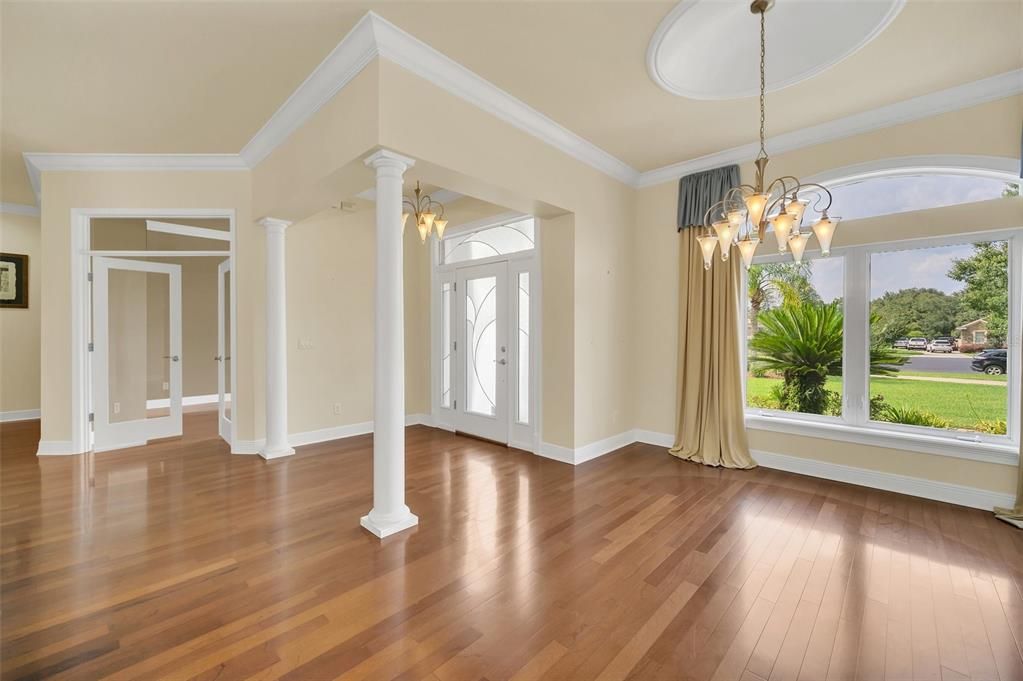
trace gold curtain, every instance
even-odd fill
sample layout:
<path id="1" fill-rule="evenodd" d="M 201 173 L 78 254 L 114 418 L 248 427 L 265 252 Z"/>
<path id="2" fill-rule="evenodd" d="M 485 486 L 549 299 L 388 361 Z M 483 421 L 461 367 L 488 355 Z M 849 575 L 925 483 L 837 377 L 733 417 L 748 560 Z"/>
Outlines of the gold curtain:
<path id="1" fill-rule="evenodd" d="M 997 516 L 1006 520 L 1016 525 L 1023 523 L 1023 440 L 1021 440 L 1020 461 L 1018 467 L 1017 494 L 1014 508 L 995 508 L 994 512 Z M 1021 419 L 1023 419 L 1023 413 L 1021 413 Z"/>
<path id="2" fill-rule="evenodd" d="M 711 270 L 705 270 L 695 228 L 680 231 L 679 323 L 677 417 L 675 442 L 670 452 L 674 456 L 706 465 L 733 468 L 751 468 L 757 465 L 750 455 L 744 420 L 739 349 L 740 258 L 734 257 L 723 263 L 717 254 Z"/>

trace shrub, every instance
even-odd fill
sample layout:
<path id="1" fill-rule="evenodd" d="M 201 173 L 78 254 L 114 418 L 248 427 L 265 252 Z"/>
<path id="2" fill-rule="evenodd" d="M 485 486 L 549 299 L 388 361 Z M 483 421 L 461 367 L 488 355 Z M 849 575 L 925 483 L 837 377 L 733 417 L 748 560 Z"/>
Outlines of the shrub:
<path id="1" fill-rule="evenodd" d="M 952 428 L 952 423 L 948 420 L 933 413 L 913 408 L 902 407 L 887 404 L 881 411 L 879 420 L 900 424 L 945 429 Z"/>
<path id="2" fill-rule="evenodd" d="M 992 420 L 982 419 L 976 423 L 974 429 L 980 432 L 988 434 L 1003 435 L 1007 433 L 1007 424 L 1005 420 Z"/>

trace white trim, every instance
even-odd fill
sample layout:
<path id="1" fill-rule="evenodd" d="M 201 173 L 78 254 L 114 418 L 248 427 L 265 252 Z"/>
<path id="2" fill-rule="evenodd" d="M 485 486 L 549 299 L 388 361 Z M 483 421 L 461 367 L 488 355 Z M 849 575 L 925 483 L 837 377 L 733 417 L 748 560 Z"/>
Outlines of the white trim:
<path id="1" fill-rule="evenodd" d="M 668 34 L 680 20 L 685 21 L 682 16 L 702 0 L 683 0 L 661 20 L 647 48 L 646 61 L 648 74 L 652 80 L 664 90 L 674 95 L 702 101 L 723 101 L 756 96 L 759 92 L 755 85 L 745 91 L 721 93 L 702 92 L 679 87 L 658 68 L 657 57 L 662 44 Z M 829 56 L 824 60 L 816 59 L 809 68 L 782 80 L 774 81 L 768 78 L 766 92 L 771 93 L 810 79 L 837 65 L 863 48 L 887 28 L 904 7 L 906 0 L 893 0 L 890 5 L 886 14 L 864 35 L 856 43 L 840 54 Z M 687 23 L 693 23 L 690 19 Z"/>
<path id="2" fill-rule="evenodd" d="M 429 194 L 434 201 L 444 204 L 450 204 L 464 197 L 464 195 L 447 189 L 438 189 Z M 376 188 L 372 187 L 356 194 L 354 197 L 375 203 L 376 199 Z"/>
<path id="3" fill-rule="evenodd" d="M 24 215 L 25 216 L 39 217 L 41 213 L 39 206 L 14 203 L 6 203 L 0 202 L 0 214 Z"/>
<path id="4" fill-rule="evenodd" d="M 207 395 L 182 396 L 182 406 L 190 406 L 210 404 L 216 404 L 219 400 L 218 394 L 211 394 Z M 157 399 L 149 399 L 146 403 L 146 408 L 151 409 L 169 407 L 169 398 L 159 398 Z"/>
<path id="5" fill-rule="evenodd" d="M 369 434 L 373 433 L 373 421 L 335 426 L 319 429 L 288 434 L 288 441 L 293 447 L 297 447 Z M 232 449 L 232 454 L 260 454 L 265 444 L 265 439 L 261 438 L 256 440 L 238 441 Z M 432 427 L 432 419 L 428 414 L 406 414 L 406 427 L 425 425 Z"/>
<path id="6" fill-rule="evenodd" d="M 78 451 L 77 452 L 75 447 L 71 441 L 43 441 L 41 440 L 38 445 L 37 452 L 37 456 L 54 456 L 73 455 L 83 453 Z"/>
<path id="7" fill-rule="evenodd" d="M 989 511 L 996 506 L 1011 507 L 1015 504 L 1014 496 L 978 488 L 849 466 L 805 458 L 753 450 L 754 459 L 763 467 L 851 484 Z"/>
<path id="8" fill-rule="evenodd" d="M 221 257 L 226 259 L 230 257 L 230 250 L 213 251 L 139 250 L 84 250 L 83 255 L 116 258 L 128 258 L 132 257 L 153 258 L 202 257 Z"/>
<path id="9" fill-rule="evenodd" d="M 459 236 L 465 234 L 493 227 L 503 226 L 513 222 L 517 222 L 532 217 L 528 214 L 516 211 L 508 211 L 503 213 L 453 225 L 446 228 L 444 236 L 441 241 Z M 534 232 L 534 248 L 537 240 Z"/>
<path id="10" fill-rule="evenodd" d="M 110 154 L 88 153 L 46 153 L 24 152 L 23 157 L 37 201 L 41 198 L 41 173 L 48 171 L 228 171 L 251 170 L 238 154 Z"/>
<path id="11" fill-rule="evenodd" d="M 964 109 L 1023 93 L 1023 68 L 997 75 L 816 125 L 770 137 L 767 144 L 769 153 L 775 155 L 945 113 Z M 676 180 L 685 175 L 729 164 L 751 161 L 760 149 L 758 143 L 750 143 L 641 173 L 634 185 L 638 187 L 645 187 Z"/>
<path id="12" fill-rule="evenodd" d="M 542 441 L 538 454 L 543 457 L 572 465 L 577 465 L 588 462 L 616 451 L 628 445 L 639 441 L 635 430 L 629 430 L 607 438 L 602 439 L 574 449 Z"/>
<path id="13" fill-rule="evenodd" d="M 832 187 L 878 177 L 891 177 L 911 175 L 944 175 L 951 174 L 984 177 L 1011 182 L 1019 182 L 1019 158 L 978 155 L 936 154 L 885 158 L 832 169 L 807 177 L 805 181 L 820 183 Z"/>
<path id="14" fill-rule="evenodd" d="M 31 410 L 15 410 L 3 412 L 0 412 L 0 423 L 1 423 L 40 419 L 40 409 L 33 409 Z"/>
<path id="15" fill-rule="evenodd" d="M 158 232 L 183 236 L 217 240 L 231 242 L 231 232 L 221 230 L 170 223 L 152 220 L 146 220 L 146 225 L 147 231 Z"/>

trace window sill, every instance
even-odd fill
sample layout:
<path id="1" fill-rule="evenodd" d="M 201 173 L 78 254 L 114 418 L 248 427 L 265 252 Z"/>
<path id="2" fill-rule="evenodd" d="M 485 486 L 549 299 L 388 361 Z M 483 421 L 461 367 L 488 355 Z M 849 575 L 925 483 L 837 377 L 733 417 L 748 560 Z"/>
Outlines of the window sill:
<path id="1" fill-rule="evenodd" d="M 1017 465 L 1019 461 L 1019 446 L 1009 443 L 974 442 L 952 438 L 883 430 L 873 427 L 854 426 L 844 423 L 830 423 L 783 416 L 747 413 L 745 419 L 746 426 L 750 429 L 784 433 L 894 449 L 898 449 L 1005 465 Z"/>

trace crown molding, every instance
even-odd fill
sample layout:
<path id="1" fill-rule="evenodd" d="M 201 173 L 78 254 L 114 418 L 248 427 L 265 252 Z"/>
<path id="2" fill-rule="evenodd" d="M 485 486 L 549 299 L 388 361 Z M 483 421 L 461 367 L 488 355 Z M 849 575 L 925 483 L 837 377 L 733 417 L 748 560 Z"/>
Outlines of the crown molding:
<path id="1" fill-rule="evenodd" d="M 250 169 L 239 154 L 154 154 L 24 153 L 23 157 L 37 201 L 41 194 L 40 174 L 45 171 L 224 171 L 246 170 Z"/>
<path id="2" fill-rule="evenodd" d="M 12 203 L 4 203 L 0 202 L 0 214 L 6 214 L 30 216 L 36 217 L 40 216 L 40 208 L 36 206 L 32 205 Z"/>
<path id="3" fill-rule="evenodd" d="M 899 102 L 799 130 L 770 137 L 767 144 L 769 153 L 779 154 L 872 131 L 974 106 L 1023 93 L 1023 68 Z M 759 144 L 752 143 L 641 173 L 635 186 L 645 187 L 675 180 L 685 175 L 725 165 L 753 160 L 759 150 Z"/>

